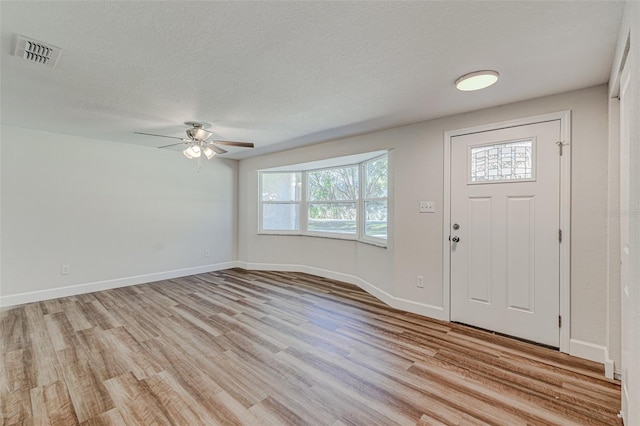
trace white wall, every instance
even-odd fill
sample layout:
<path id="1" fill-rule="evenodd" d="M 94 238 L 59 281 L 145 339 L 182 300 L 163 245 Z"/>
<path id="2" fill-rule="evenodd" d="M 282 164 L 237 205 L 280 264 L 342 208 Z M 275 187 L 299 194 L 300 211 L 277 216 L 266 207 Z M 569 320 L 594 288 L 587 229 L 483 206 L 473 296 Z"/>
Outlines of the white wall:
<path id="1" fill-rule="evenodd" d="M 249 267 L 300 269 L 348 280 L 362 285 L 391 304 L 415 312 L 446 319 L 446 312 L 443 300 L 444 287 L 442 270 L 443 200 L 443 135 L 445 131 L 520 118 L 564 110 L 572 110 L 572 229 L 571 336 L 578 350 L 583 343 L 581 355 L 604 361 L 607 317 L 607 138 L 607 86 L 596 87 L 440 119 L 240 161 L 239 192 L 239 260 Z M 390 163 L 392 181 L 390 196 L 393 215 L 390 219 L 390 241 L 387 249 L 368 246 L 360 243 L 307 237 L 273 236 L 257 235 L 258 213 L 258 180 L 256 170 L 260 169 L 376 150 L 391 148 Z M 433 214 L 418 214 L 418 200 L 435 200 L 437 213 Z M 425 289 L 415 288 L 416 275 L 424 276 Z"/>
<path id="2" fill-rule="evenodd" d="M 215 159 L 204 163 L 200 173 L 196 173 L 196 162 L 185 159 L 180 152 L 154 149 L 6 126 L 0 129 L 2 154 L 1 161 L 1 297 L 4 305 L 178 276 L 224 267 L 236 259 L 237 161 Z M 60 275 L 61 264 L 71 265 L 71 275 Z M 204 257 L 204 249 L 210 249 L 210 257 Z"/>

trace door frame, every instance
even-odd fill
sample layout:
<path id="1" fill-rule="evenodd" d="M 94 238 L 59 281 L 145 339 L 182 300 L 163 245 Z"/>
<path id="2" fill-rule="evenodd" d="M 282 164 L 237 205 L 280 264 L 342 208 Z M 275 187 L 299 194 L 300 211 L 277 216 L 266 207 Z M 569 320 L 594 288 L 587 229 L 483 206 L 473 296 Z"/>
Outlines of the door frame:
<path id="1" fill-rule="evenodd" d="M 632 332 L 633 323 L 630 312 L 631 305 L 633 301 L 628 288 L 628 283 L 631 282 L 630 263 L 631 228 L 632 224 L 630 218 L 632 205 L 631 200 L 631 164 L 628 160 L 625 164 L 620 160 L 619 171 L 620 187 L 618 205 L 620 213 L 620 276 L 620 369 L 621 391 L 621 415 L 624 420 L 628 420 L 630 403 L 628 382 L 631 368 L 630 343 L 627 338 Z M 619 127 L 617 135 L 619 144 L 620 158 L 632 153 L 631 123 L 627 121 L 627 111 L 625 107 L 630 105 L 625 103 L 627 98 L 630 94 L 631 76 L 630 60 L 632 53 L 630 47 L 630 39 L 627 35 L 628 56 L 623 58 L 616 82 L 618 96 L 617 101 Z M 623 265 L 623 259 L 625 255 L 625 248 L 622 243 L 626 233 L 626 269 Z M 626 230 L 622 228 L 622 216 L 626 212 L 627 216 Z M 623 205 L 623 195 L 626 199 L 627 205 Z M 623 152 L 624 148 L 628 152 Z M 621 185 L 625 182 L 626 186 Z"/>
<path id="2" fill-rule="evenodd" d="M 559 224 L 562 231 L 562 242 L 560 246 L 560 277 L 559 311 L 562 318 L 562 325 L 560 329 L 560 352 L 569 353 L 570 349 L 570 290 L 571 208 L 571 110 L 556 112 L 500 122 L 447 131 L 444 134 L 444 191 L 443 214 L 443 304 L 446 319 L 451 320 L 451 245 L 449 240 L 451 225 L 451 146 L 453 137 L 551 121 L 560 121 L 560 135 L 563 146 L 563 154 L 560 158 L 560 211 Z"/>

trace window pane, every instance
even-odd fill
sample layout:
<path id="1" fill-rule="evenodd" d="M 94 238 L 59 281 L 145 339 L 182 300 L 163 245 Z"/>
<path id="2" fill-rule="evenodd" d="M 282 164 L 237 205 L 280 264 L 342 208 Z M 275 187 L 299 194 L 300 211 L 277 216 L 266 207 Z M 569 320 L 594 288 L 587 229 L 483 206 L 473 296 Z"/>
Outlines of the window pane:
<path id="1" fill-rule="evenodd" d="M 323 204 L 310 204 L 308 207 L 308 230 L 315 232 L 327 232 L 351 234 L 356 234 L 356 203 L 325 203 Z"/>
<path id="2" fill-rule="evenodd" d="M 365 235 L 372 237 L 387 239 L 387 201 L 365 201 Z"/>
<path id="3" fill-rule="evenodd" d="M 364 170 L 365 168 L 365 179 L 364 192 L 365 190 L 364 198 L 383 198 L 387 197 L 388 167 L 388 157 L 384 157 L 365 163 Z"/>
<path id="4" fill-rule="evenodd" d="M 470 176 L 470 181 L 474 182 L 527 180 L 533 178 L 532 148 L 533 144 L 533 140 L 526 140 L 492 145 L 478 146 L 470 148 L 471 165 Z"/>
<path id="5" fill-rule="evenodd" d="M 299 209 L 299 204 L 277 204 L 263 203 L 263 230 L 268 230 L 272 231 L 276 230 L 289 231 L 295 231 L 300 230 Z"/>
<path id="6" fill-rule="evenodd" d="M 356 200 L 358 197 L 358 166 L 339 168 L 311 171 L 308 174 L 308 199 L 311 201 L 325 201 Z"/>
<path id="7" fill-rule="evenodd" d="M 301 185 L 301 173 L 294 173 L 289 172 L 285 173 L 261 173 L 262 185 L 262 190 L 261 199 L 264 201 L 300 201 Z"/>

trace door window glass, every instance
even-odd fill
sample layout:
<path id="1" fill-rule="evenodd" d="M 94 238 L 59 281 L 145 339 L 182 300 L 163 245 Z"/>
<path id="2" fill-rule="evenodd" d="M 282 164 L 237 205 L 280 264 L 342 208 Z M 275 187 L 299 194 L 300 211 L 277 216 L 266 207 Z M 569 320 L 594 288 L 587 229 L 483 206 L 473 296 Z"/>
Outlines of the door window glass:
<path id="1" fill-rule="evenodd" d="M 483 183 L 501 181 L 513 181 L 534 180 L 534 142 L 532 138 L 528 140 L 512 141 L 504 143 L 476 146 L 471 146 L 469 149 L 470 158 L 469 183 Z"/>

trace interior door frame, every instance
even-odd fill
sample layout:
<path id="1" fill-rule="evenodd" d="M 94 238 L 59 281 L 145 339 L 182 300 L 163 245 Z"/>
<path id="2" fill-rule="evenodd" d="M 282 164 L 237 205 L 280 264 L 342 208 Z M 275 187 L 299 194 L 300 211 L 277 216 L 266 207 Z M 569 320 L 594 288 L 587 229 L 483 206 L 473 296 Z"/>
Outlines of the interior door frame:
<path id="1" fill-rule="evenodd" d="M 563 146 L 563 154 L 560 158 L 560 209 L 559 224 L 562 231 L 562 242 L 560 246 L 560 277 L 559 311 L 563 320 L 560 329 L 559 350 L 564 353 L 570 353 L 570 285 L 571 213 L 571 110 L 566 110 L 557 112 L 448 131 L 444 132 L 444 191 L 443 214 L 443 304 L 446 319 L 451 320 L 451 245 L 449 240 L 451 225 L 451 146 L 453 137 L 551 121 L 560 121 L 560 135 Z"/>

